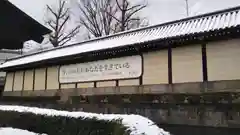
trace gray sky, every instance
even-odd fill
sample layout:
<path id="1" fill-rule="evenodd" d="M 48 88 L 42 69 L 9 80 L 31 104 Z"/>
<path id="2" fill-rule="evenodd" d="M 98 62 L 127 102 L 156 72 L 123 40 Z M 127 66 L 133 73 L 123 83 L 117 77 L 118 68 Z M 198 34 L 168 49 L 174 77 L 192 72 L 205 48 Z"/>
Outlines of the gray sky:
<path id="1" fill-rule="evenodd" d="M 185 2 L 185 0 L 149 0 L 149 6 L 147 10 L 143 14 L 148 17 L 149 17 L 151 24 L 156 24 L 168 21 L 179 19 L 186 17 Z M 240 7 L 240 0 L 189 0 L 190 13 L 190 17 L 191 16 L 204 13 L 231 7 L 237 6 L 239 5 Z"/>
<path id="2" fill-rule="evenodd" d="M 140 14 L 143 16 L 148 18 L 149 20 L 150 25 L 158 24 L 161 23 L 186 17 L 185 4 L 185 0 L 147 0 L 148 2 L 148 7 L 141 12 Z M 222 9 L 236 6 L 240 6 L 240 0 L 189 0 L 190 13 L 190 17 L 191 16 L 204 13 Z M 57 0 L 8 0 L 14 4 L 19 8 L 38 21 L 45 26 L 44 22 L 46 5 L 47 4 L 53 5 L 57 3 Z M 75 1 L 73 0 L 68 0 L 71 1 Z M 140 1 L 138 0 L 133 0 L 136 1 Z"/>
<path id="3" fill-rule="evenodd" d="M 145 16 L 149 18 L 151 24 L 156 24 L 168 21 L 182 18 L 186 16 L 185 7 L 185 0 L 148 0 L 148 8 L 147 8 L 141 13 Z M 190 6 L 190 11 L 191 15 L 194 15 L 221 9 L 235 6 L 240 5 L 240 0 L 189 0 Z M 56 4 L 56 0 L 8 0 L 10 1 L 18 7 L 37 20 L 43 24 L 44 20 L 44 15 L 46 4 L 52 4 L 50 5 Z"/>

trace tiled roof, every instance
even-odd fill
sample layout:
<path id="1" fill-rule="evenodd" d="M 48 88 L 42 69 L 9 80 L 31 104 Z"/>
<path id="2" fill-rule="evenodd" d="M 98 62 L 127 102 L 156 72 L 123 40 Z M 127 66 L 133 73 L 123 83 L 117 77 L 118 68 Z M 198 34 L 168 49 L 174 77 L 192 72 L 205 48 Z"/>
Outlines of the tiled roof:
<path id="1" fill-rule="evenodd" d="M 33 40 L 37 42 L 41 43 L 44 35 L 51 33 L 51 30 L 50 30 L 35 20 L 17 7 L 9 1 L 7 0 L 0 0 L 1 20 L 0 27 L 1 31 L 0 36 L 0 48 L 3 49 L 21 49 L 22 47 L 22 42 L 24 41 Z"/>
<path id="2" fill-rule="evenodd" d="M 9 60 L 5 64 L 0 65 L 0 69 L 10 67 L 27 64 L 35 62 L 47 60 L 55 58 L 74 55 L 89 52 L 106 49 L 124 46 L 136 44 L 141 46 L 141 43 L 146 43 L 152 41 L 171 38 L 180 36 L 184 36 L 201 33 L 205 33 L 218 30 L 229 28 L 234 28 L 240 25 L 240 7 L 238 7 L 229 9 L 215 12 L 193 17 L 167 23 L 134 30 L 120 33 L 113 35 L 84 42 L 69 46 L 56 48 L 51 50 L 44 51 L 40 53 L 33 54 L 26 56 L 24 56 Z"/>

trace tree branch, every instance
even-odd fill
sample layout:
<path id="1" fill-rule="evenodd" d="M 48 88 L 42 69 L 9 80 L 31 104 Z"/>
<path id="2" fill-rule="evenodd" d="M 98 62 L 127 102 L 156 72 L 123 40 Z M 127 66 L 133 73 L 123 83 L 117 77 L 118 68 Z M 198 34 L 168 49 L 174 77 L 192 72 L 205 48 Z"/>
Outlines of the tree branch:
<path id="1" fill-rule="evenodd" d="M 80 26 L 76 26 L 75 28 L 71 29 L 69 33 L 68 34 L 64 34 L 65 29 L 64 29 L 67 24 L 67 23 L 70 19 L 69 7 L 68 9 L 66 6 L 66 2 L 63 0 L 59 0 L 58 7 L 56 10 L 53 10 L 53 7 L 49 7 L 51 6 L 47 5 L 47 10 L 51 12 L 48 12 L 54 16 L 53 18 L 48 18 L 47 25 L 49 25 L 53 30 L 53 34 L 52 32 L 49 36 L 49 40 L 53 45 L 55 47 L 66 44 L 69 41 L 76 35 L 79 31 Z"/>
<path id="2" fill-rule="evenodd" d="M 78 3 L 79 10 L 81 15 L 79 17 L 80 22 L 79 23 L 83 25 L 88 31 L 89 34 L 90 32 L 93 36 L 97 37 L 114 33 L 135 27 L 139 27 L 140 22 L 141 18 L 139 17 L 140 20 L 134 20 L 139 16 L 135 16 L 138 12 L 146 7 L 146 5 L 140 4 L 131 5 L 130 0 L 80 0 L 81 3 Z"/>
<path id="3" fill-rule="evenodd" d="M 57 13 L 54 12 L 51 7 L 47 5 L 47 9 L 55 16 L 56 19 L 58 17 Z"/>
<path id="4" fill-rule="evenodd" d="M 129 14 L 126 18 L 126 20 L 130 19 L 132 15 L 133 15 L 139 11 L 146 7 L 146 5 L 145 5 L 143 6 L 142 6 L 139 8 L 130 13 Z"/>

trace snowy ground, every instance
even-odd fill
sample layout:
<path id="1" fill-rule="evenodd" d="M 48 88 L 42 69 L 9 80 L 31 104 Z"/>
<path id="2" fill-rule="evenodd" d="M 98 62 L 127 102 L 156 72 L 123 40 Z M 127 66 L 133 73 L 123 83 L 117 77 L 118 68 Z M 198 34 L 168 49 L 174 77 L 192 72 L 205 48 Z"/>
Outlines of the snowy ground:
<path id="1" fill-rule="evenodd" d="M 152 121 L 142 116 L 138 115 L 130 115 L 110 114 L 99 114 L 93 113 L 79 112 L 75 112 L 61 111 L 50 109 L 44 109 L 33 107 L 14 106 L 0 105 L 0 110 L 5 111 L 9 111 L 24 112 L 33 113 L 37 115 L 57 116 L 71 117 L 76 118 L 80 117 L 83 118 L 96 118 L 100 120 L 103 120 L 108 121 L 122 119 L 122 124 L 126 127 L 131 131 L 131 135 L 143 135 L 141 134 L 148 135 L 169 135 L 171 134 L 167 132 L 160 128 Z M 2 134 L 0 133 L 0 135 L 4 135 Z"/>
<path id="2" fill-rule="evenodd" d="M 47 134 L 42 134 L 30 132 L 26 130 L 17 129 L 11 128 L 0 128 L 0 135 L 45 135 Z"/>

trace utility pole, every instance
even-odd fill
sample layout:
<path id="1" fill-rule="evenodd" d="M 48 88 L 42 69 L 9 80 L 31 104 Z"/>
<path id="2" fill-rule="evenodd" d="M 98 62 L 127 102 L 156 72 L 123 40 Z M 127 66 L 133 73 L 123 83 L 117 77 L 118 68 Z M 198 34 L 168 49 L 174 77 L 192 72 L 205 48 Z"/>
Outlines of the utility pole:
<path id="1" fill-rule="evenodd" d="M 190 1 L 186 0 L 185 1 L 186 8 L 185 6 L 186 10 L 186 13 L 188 17 L 189 15 L 189 3 L 188 2 Z"/>

